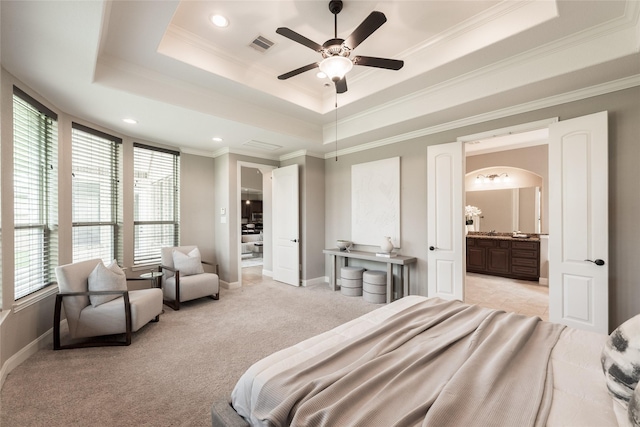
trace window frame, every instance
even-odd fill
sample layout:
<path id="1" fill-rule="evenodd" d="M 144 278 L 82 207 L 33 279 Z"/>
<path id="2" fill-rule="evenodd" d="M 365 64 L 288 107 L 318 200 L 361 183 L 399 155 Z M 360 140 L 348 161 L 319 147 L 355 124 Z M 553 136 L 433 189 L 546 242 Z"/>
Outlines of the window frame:
<path id="1" fill-rule="evenodd" d="M 179 246 L 180 236 L 180 152 L 133 142 L 134 182 L 134 209 L 133 266 L 153 265 L 161 263 L 161 246 Z M 171 175 L 166 175 L 163 179 L 170 177 L 170 184 L 173 188 L 171 196 L 173 202 L 170 210 L 162 209 L 159 215 L 156 213 L 149 215 L 150 208 L 143 212 L 141 211 L 142 207 L 139 199 L 142 192 L 135 189 L 144 177 L 145 172 L 137 169 L 139 157 L 143 153 L 148 156 L 159 154 L 163 160 L 152 163 L 153 159 L 149 160 L 147 171 L 164 167 L 165 171 L 171 170 Z M 164 226 L 173 230 L 168 233 L 150 233 L 144 230 L 145 226 L 152 226 L 147 228 L 157 229 Z M 156 239 L 157 247 L 142 242 L 150 237 Z M 161 189 L 154 196 L 168 197 L 170 195 Z M 145 196 L 153 198 L 154 195 L 144 193 Z M 159 207 L 165 207 L 162 203 Z M 165 214 L 169 212 L 169 217 Z"/>
<path id="2" fill-rule="evenodd" d="M 58 118 L 57 114 L 17 87 L 13 85 L 12 103 L 13 161 L 13 181 L 14 193 L 13 198 L 14 220 L 13 228 L 14 240 L 14 298 L 16 302 L 56 283 L 55 268 L 58 263 L 58 202 L 57 198 L 58 178 Z M 34 216 L 32 202 L 34 198 L 38 199 L 36 214 Z M 19 103 L 25 109 L 21 112 L 17 107 Z M 36 194 L 29 193 L 35 189 Z M 34 127 L 32 121 L 37 122 Z M 33 185 L 36 180 L 38 185 Z"/>
<path id="3" fill-rule="evenodd" d="M 72 122 L 72 204 L 72 252 L 73 262 L 100 257 L 106 264 L 115 259 L 122 264 L 122 236 L 121 169 L 121 153 L 122 139 L 78 123 Z M 91 184 L 98 185 L 98 206 L 101 207 L 101 191 L 105 185 L 109 185 L 109 221 L 77 221 L 76 214 L 76 197 L 79 197 L 78 186 L 81 184 Z M 90 230 L 90 227 L 110 227 L 112 240 L 110 246 L 110 254 L 106 255 L 105 253 L 93 255 L 76 257 L 82 252 L 78 251 L 78 244 L 76 231 L 85 230 Z M 76 169 L 80 167 L 87 167 L 86 160 L 76 162 L 76 156 L 81 152 L 93 152 L 95 148 L 96 153 L 89 161 L 89 165 L 97 165 L 99 169 L 98 173 L 88 171 L 84 174 L 87 179 L 83 181 L 75 175 Z M 109 170 L 108 178 L 99 170 Z M 83 192 L 86 197 L 89 193 Z M 110 153 L 105 156 L 106 151 Z"/>

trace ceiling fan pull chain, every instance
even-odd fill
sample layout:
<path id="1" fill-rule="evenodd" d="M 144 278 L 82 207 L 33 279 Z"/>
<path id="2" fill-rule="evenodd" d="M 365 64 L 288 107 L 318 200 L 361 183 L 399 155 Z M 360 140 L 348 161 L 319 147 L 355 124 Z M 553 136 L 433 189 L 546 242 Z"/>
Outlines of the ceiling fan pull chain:
<path id="1" fill-rule="evenodd" d="M 338 98 L 338 94 L 336 90 L 335 97 L 335 148 L 336 152 L 335 159 L 336 163 L 338 160 L 338 109 L 337 111 L 338 106 L 337 102 Z"/>

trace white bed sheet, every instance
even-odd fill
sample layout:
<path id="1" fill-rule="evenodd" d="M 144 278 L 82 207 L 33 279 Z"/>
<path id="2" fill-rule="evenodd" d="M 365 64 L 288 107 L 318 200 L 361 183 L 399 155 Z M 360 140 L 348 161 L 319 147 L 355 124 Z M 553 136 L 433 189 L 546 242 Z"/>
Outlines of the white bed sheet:
<path id="1" fill-rule="evenodd" d="M 570 328 L 565 328 L 551 355 L 553 374 L 553 398 L 547 426 L 551 427 L 562 426 L 599 427 L 618 426 L 612 400 L 607 390 L 600 362 L 600 355 L 607 336 Z M 251 366 L 240 378 L 232 393 L 232 405 L 237 412 L 254 426 L 262 426 L 261 421 L 252 416 L 252 409 L 264 384 L 275 375 L 298 364 L 303 365 L 305 361 L 328 348 L 364 332 L 381 323 L 392 315 L 425 299 L 420 296 L 408 296 L 375 310 L 326 332 L 270 355 Z"/>

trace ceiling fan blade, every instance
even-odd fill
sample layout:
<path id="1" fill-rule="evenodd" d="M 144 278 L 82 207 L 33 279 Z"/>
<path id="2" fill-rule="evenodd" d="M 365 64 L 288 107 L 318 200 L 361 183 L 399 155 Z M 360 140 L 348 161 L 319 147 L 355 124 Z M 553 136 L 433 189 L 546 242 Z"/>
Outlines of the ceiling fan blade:
<path id="1" fill-rule="evenodd" d="M 367 66 L 380 68 L 394 70 L 398 70 L 402 68 L 405 61 L 392 59 L 363 56 L 355 56 L 353 60 L 354 65 Z"/>
<path id="2" fill-rule="evenodd" d="M 388 20 L 382 12 L 374 11 L 353 31 L 353 32 L 346 40 L 344 44 L 351 49 L 354 49 Z"/>
<path id="3" fill-rule="evenodd" d="M 310 48 L 315 51 L 319 52 L 322 50 L 322 46 L 315 42 L 286 27 L 279 27 L 275 32 L 290 39 L 305 46 Z"/>
<path id="4" fill-rule="evenodd" d="M 279 76 L 278 75 L 278 79 L 283 80 L 284 80 L 302 73 L 313 69 L 318 67 L 320 63 L 315 63 L 309 64 Z"/>
<path id="5" fill-rule="evenodd" d="M 343 78 L 335 82 L 336 91 L 338 94 L 343 93 L 347 91 L 347 87 L 346 76 L 343 77 Z"/>

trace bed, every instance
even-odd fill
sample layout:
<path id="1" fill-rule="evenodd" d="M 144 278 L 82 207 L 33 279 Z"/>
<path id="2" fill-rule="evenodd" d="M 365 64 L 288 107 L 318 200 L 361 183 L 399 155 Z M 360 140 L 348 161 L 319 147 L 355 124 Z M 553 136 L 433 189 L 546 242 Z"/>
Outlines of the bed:
<path id="1" fill-rule="evenodd" d="M 212 408 L 213 426 L 270 426 L 283 425 L 352 426 L 471 425 L 624 426 L 631 425 L 625 408 L 610 396 L 600 358 L 608 336 L 570 328 L 533 318 L 435 298 L 408 296 L 373 311 L 324 333 L 277 352 L 255 363 L 239 379 L 231 395 L 231 402 L 216 402 Z"/>

